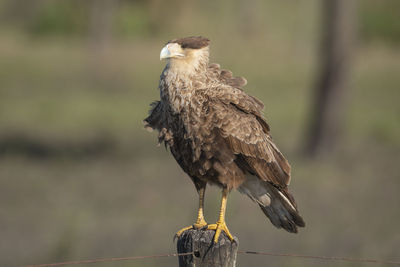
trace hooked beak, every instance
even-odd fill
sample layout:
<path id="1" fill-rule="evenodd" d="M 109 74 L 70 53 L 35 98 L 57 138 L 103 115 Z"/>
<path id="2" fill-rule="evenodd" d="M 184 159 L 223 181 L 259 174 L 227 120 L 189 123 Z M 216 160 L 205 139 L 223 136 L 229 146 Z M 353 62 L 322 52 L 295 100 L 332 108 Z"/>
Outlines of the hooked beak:
<path id="1" fill-rule="evenodd" d="M 160 55 L 160 60 L 165 59 L 171 58 L 184 57 L 184 54 L 181 53 L 177 51 L 179 49 L 175 46 L 177 46 L 177 44 L 168 44 L 161 50 Z"/>
<path id="2" fill-rule="evenodd" d="M 169 58 L 171 54 L 169 50 L 168 49 L 168 45 L 164 47 L 163 48 L 161 51 L 160 56 L 160 60 L 164 59 Z"/>

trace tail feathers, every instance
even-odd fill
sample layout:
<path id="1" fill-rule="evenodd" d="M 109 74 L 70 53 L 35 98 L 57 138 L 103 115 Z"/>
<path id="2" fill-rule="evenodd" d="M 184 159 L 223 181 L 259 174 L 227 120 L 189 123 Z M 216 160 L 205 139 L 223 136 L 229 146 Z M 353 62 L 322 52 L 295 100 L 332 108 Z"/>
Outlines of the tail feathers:
<path id="1" fill-rule="evenodd" d="M 242 184 L 239 189 L 240 192 L 246 194 L 254 201 L 258 203 L 263 212 L 270 220 L 272 224 L 278 228 L 282 228 L 289 232 L 294 233 L 298 233 L 298 227 L 304 227 L 305 223 L 303 219 L 299 214 L 295 204 L 294 199 L 287 190 L 280 190 L 268 182 L 263 181 L 258 178 L 253 176 L 248 178 L 245 183 Z"/>
<path id="2" fill-rule="evenodd" d="M 270 220 L 274 226 L 278 228 L 282 228 L 289 232 L 293 233 L 297 233 L 298 231 L 297 227 L 304 227 L 305 223 L 301 216 L 299 215 L 297 210 L 293 209 L 292 207 L 288 207 L 283 199 L 272 201 L 271 205 L 267 206 L 259 205 L 261 209 L 264 213 Z"/>

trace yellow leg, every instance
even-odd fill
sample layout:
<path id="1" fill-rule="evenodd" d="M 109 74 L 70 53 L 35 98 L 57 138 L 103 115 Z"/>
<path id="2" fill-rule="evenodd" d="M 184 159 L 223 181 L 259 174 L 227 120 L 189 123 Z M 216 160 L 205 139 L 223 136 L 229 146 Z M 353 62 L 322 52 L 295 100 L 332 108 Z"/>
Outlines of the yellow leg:
<path id="1" fill-rule="evenodd" d="M 203 214 L 204 205 L 204 201 L 205 187 L 203 187 L 199 189 L 199 206 L 197 219 L 195 223 L 193 225 L 183 228 L 176 233 L 177 238 L 178 237 L 184 232 L 187 230 L 192 229 L 200 229 L 208 225 L 204 218 L 204 212 Z"/>
<path id="2" fill-rule="evenodd" d="M 219 218 L 216 224 L 214 224 L 208 225 L 207 229 L 211 230 L 215 230 L 214 243 L 218 243 L 218 240 L 222 230 L 223 231 L 224 231 L 230 240 L 233 241 L 233 237 L 229 231 L 226 225 L 225 218 L 227 199 L 228 191 L 225 187 L 222 192 L 222 198 L 220 211 Z"/>
<path id="3" fill-rule="evenodd" d="M 203 211 L 204 209 L 204 203 L 205 187 L 204 187 L 199 190 L 199 203 L 198 216 L 196 222 L 193 226 L 197 229 L 199 229 L 204 227 L 208 224 L 207 223 L 205 220 Z"/>

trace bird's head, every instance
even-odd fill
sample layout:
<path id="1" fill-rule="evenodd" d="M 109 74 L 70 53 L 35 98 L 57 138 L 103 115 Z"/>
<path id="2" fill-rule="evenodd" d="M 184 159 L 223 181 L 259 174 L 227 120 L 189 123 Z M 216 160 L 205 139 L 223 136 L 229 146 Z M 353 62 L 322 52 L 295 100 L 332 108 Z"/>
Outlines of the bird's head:
<path id="1" fill-rule="evenodd" d="M 171 40 L 162 48 L 160 55 L 160 60 L 166 59 L 168 65 L 172 65 L 174 67 L 182 68 L 182 70 L 189 67 L 189 69 L 195 68 L 196 69 L 202 65 L 208 65 L 209 51 L 209 39 L 200 36 L 198 37 L 189 37 Z"/>

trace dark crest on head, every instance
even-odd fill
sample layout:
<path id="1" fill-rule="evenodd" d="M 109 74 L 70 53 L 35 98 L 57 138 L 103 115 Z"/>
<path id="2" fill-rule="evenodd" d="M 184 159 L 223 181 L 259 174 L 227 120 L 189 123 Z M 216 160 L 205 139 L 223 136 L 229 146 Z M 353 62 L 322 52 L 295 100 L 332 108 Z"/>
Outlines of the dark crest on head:
<path id="1" fill-rule="evenodd" d="M 176 39 L 170 41 L 167 43 L 178 43 L 183 49 L 187 48 L 192 49 L 200 49 L 205 47 L 209 45 L 210 41 L 210 40 L 204 37 L 198 36 L 191 36 L 193 37 L 188 37 L 184 38 Z"/>

